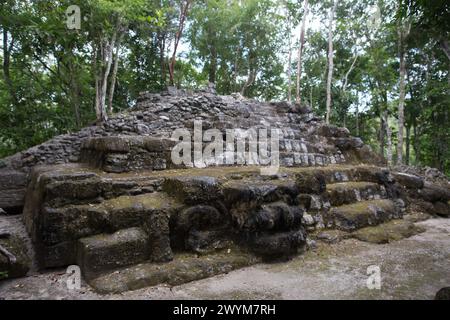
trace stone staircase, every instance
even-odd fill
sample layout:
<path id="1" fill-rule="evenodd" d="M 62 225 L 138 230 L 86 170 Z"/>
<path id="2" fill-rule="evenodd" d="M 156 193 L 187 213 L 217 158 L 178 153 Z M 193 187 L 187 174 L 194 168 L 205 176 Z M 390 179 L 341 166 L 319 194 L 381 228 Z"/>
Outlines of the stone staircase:
<path id="1" fill-rule="evenodd" d="M 394 182 L 387 171 L 373 166 L 286 167 L 274 176 L 262 176 L 258 167 L 211 167 L 203 169 L 178 169 L 158 171 L 143 171 L 117 174 L 100 171 L 84 165 L 74 164 L 40 168 L 33 171 L 24 213 L 25 221 L 35 247 L 41 268 L 59 267 L 74 264 L 79 265 L 86 280 L 100 292 L 118 292 L 161 283 L 181 283 L 228 271 L 258 262 L 291 256 L 305 249 L 311 232 L 333 229 L 349 232 L 401 218 L 404 210 L 404 202 L 392 191 Z"/>
<path id="2" fill-rule="evenodd" d="M 64 267 L 75 264 L 80 266 L 85 279 L 99 292 L 120 292 L 163 283 L 174 285 L 226 272 L 262 261 L 285 259 L 305 250 L 319 232 L 332 230 L 351 235 L 402 217 L 408 204 L 416 199 L 424 199 L 427 207 L 442 213 L 449 211 L 450 189 L 425 183 L 420 177 L 389 172 L 383 168 L 383 161 L 357 138 L 351 137 L 347 129 L 323 124 L 307 107 L 282 103 L 268 103 L 208 93 L 197 94 L 159 95 L 144 93 L 135 108 L 113 116 L 101 126 L 84 129 L 77 135 L 62 136 L 6 160 L 5 176 L 0 173 L 0 191 L 9 188 L 14 191 L 14 201 L 5 200 L 10 208 L 17 208 L 24 204 L 23 219 L 35 250 L 37 262 L 40 269 Z M 202 169 L 172 163 L 170 155 L 176 141 L 170 139 L 172 131 L 181 127 L 193 132 L 194 122 L 203 120 L 204 129 L 215 128 L 224 133 L 226 129 L 279 129 L 282 133 L 280 144 L 280 171 L 274 175 L 261 175 L 261 167 L 249 164 L 216 166 L 212 165 Z M 55 158 L 50 151 L 55 152 L 54 141 L 69 151 Z M 12 177 L 20 171 L 20 185 L 14 184 Z"/>

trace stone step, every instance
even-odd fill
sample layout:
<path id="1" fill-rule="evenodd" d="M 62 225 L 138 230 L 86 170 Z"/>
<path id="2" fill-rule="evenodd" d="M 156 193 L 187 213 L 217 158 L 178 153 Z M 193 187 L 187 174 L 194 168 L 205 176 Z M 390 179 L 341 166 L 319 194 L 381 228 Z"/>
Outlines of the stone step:
<path id="1" fill-rule="evenodd" d="M 297 180 L 304 180 L 304 178 L 313 175 L 318 175 L 322 176 L 326 184 L 331 184 L 343 182 L 370 182 L 382 184 L 388 180 L 388 172 L 382 168 L 370 166 L 350 166 L 333 164 L 324 167 L 316 168 L 295 168 L 291 171 Z"/>
<path id="2" fill-rule="evenodd" d="M 40 267 L 57 267 L 74 263 L 77 244 L 78 239 L 105 233 L 112 233 L 118 230 L 149 225 L 147 230 L 154 237 L 153 246 L 150 251 L 154 252 L 167 251 L 170 242 L 168 232 L 169 217 L 171 213 L 179 210 L 183 206 L 163 192 L 155 192 L 134 196 L 123 196 L 103 201 L 97 204 L 81 205 L 71 205 L 55 208 L 46 207 L 34 218 L 41 222 L 31 234 L 38 254 L 42 257 L 39 261 Z"/>
<path id="3" fill-rule="evenodd" d="M 165 264 L 145 263 L 139 264 L 119 270 L 106 273 L 88 282 L 97 292 L 105 294 L 123 292 L 161 284 L 167 284 L 172 286 L 179 285 L 189 282 L 206 278 L 216 275 L 230 272 L 230 271 L 252 265 L 262 261 L 253 255 L 234 248 L 231 248 L 217 253 L 205 255 L 200 257 L 190 254 L 179 254 L 175 256 L 173 260 Z"/>
<path id="4" fill-rule="evenodd" d="M 122 267 L 139 263 L 148 259 L 150 255 L 148 243 L 148 235 L 140 228 L 131 228 L 118 231 L 112 234 L 101 234 L 85 238 L 79 239 L 77 246 L 77 263 L 80 267 L 84 276 L 88 279 L 93 277 L 103 272 L 113 270 Z"/>
<path id="5" fill-rule="evenodd" d="M 353 231 L 362 228 L 375 225 L 397 218 L 402 218 L 402 211 L 394 201 L 386 199 L 381 200 L 376 200 L 362 201 L 357 203 L 331 208 L 327 220 L 337 229 L 345 231 Z"/>
<path id="6" fill-rule="evenodd" d="M 341 183 L 327 184 L 326 188 L 326 192 L 330 205 L 334 207 L 366 200 L 374 200 L 383 199 L 387 197 L 387 195 L 385 187 L 379 184 L 372 182 L 339 182 Z"/>

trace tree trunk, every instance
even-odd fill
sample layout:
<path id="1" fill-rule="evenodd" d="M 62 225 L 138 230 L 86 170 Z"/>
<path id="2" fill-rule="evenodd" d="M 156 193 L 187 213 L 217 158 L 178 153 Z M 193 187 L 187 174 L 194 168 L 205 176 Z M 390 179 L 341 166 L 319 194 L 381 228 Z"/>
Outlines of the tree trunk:
<path id="1" fill-rule="evenodd" d="M 100 94 L 99 90 L 100 86 L 100 81 L 98 61 L 97 61 L 100 55 L 101 58 L 100 48 L 95 45 L 93 45 L 93 58 L 92 56 L 93 71 L 95 83 L 95 101 L 94 106 L 95 104 L 96 118 L 97 122 L 101 122 L 102 114 L 100 109 L 100 99 L 99 101 Z"/>
<path id="2" fill-rule="evenodd" d="M 216 83 L 217 64 L 217 51 L 214 45 L 211 45 L 210 52 L 210 59 L 209 78 L 209 82 L 212 83 Z"/>
<path id="3" fill-rule="evenodd" d="M 111 76 L 109 92 L 108 104 L 109 112 L 111 115 L 113 112 L 113 100 L 115 89 L 116 82 L 117 78 L 118 66 L 120 58 L 119 53 L 121 43 L 123 34 L 121 33 L 117 41 L 114 56 L 114 62 L 113 71 Z"/>
<path id="4" fill-rule="evenodd" d="M 182 33 L 184 28 L 184 24 L 188 13 L 189 7 L 192 1 L 193 0 L 186 0 L 185 4 L 181 7 L 179 23 L 178 30 L 175 35 L 175 39 L 174 48 L 169 66 L 169 74 L 170 80 L 169 80 L 171 85 L 174 85 L 174 71 L 176 59 L 176 55 L 180 39 L 181 39 Z"/>
<path id="5" fill-rule="evenodd" d="M 406 165 L 409 165 L 410 163 L 410 136 L 411 128 L 409 124 L 407 127 L 406 125 L 406 139 L 405 144 L 406 142 L 406 148 L 405 161 Z"/>
<path id="6" fill-rule="evenodd" d="M 257 73 L 255 69 L 253 69 L 250 65 L 249 69 L 249 73 L 247 79 L 247 80 L 244 84 L 240 92 L 242 96 L 245 96 L 246 92 L 247 89 L 252 85 L 256 78 L 256 73 Z"/>
<path id="7" fill-rule="evenodd" d="M 357 104 L 356 106 L 356 110 L 355 114 L 356 120 L 356 136 L 359 137 L 360 135 L 359 117 L 359 109 Z"/>
<path id="8" fill-rule="evenodd" d="M 404 113 L 405 95 L 405 91 L 406 83 L 405 85 L 406 73 L 406 69 L 404 41 L 409 33 L 410 26 L 409 23 L 406 27 L 400 24 L 398 29 L 399 43 L 398 43 L 400 63 L 400 81 L 399 88 L 400 92 L 398 110 L 398 130 L 397 159 L 397 164 L 403 164 L 404 129 Z"/>
<path id="9" fill-rule="evenodd" d="M 118 29 L 116 29 L 112 36 L 111 40 L 101 39 L 99 43 L 99 46 L 101 66 L 95 70 L 96 74 L 96 106 L 97 122 L 102 122 L 107 120 L 106 99 L 108 82 L 108 78 L 111 70 L 113 50 L 116 42 Z"/>
<path id="10" fill-rule="evenodd" d="M 379 134 L 380 152 L 380 156 L 384 158 L 385 156 L 385 122 L 384 115 L 380 110 L 380 129 Z"/>
<path id="11" fill-rule="evenodd" d="M 333 25 L 334 17 L 337 5 L 337 0 L 335 0 L 333 6 L 330 11 L 329 23 L 328 46 L 328 71 L 326 99 L 326 111 L 327 109 L 326 118 L 326 123 L 330 125 L 331 109 L 332 100 L 331 95 L 331 90 L 333 74 L 334 64 L 334 60 L 333 37 Z"/>
<path id="12" fill-rule="evenodd" d="M 11 52 L 14 42 L 14 38 L 12 38 L 11 43 L 8 43 L 8 32 L 6 28 L 4 28 L 3 31 L 3 73 L 5 81 L 6 84 L 10 95 L 12 99 L 14 104 L 17 105 L 19 101 L 16 93 L 14 87 L 12 80 L 10 76 L 10 56 Z"/>
<path id="13" fill-rule="evenodd" d="M 415 161 L 414 163 L 415 165 L 419 165 L 421 162 L 421 153 L 420 142 L 419 138 L 421 135 L 421 131 L 420 127 L 418 127 L 417 121 L 415 121 L 413 126 L 413 130 L 414 138 L 413 145 L 415 157 Z"/>
<path id="14" fill-rule="evenodd" d="M 78 74 L 77 70 L 75 70 L 75 65 L 73 61 L 73 59 L 69 58 L 69 81 L 70 91 L 71 103 L 73 107 L 75 119 L 76 127 L 78 130 L 81 126 L 80 103 L 80 91 L 79 84 L 77 76 Z"/>
<path id="15" fill-rule="evenodd" d="M 288 14 L 288 22 L 287 20 L 288 26 L 288 64 L 287 68 L 288 88 L 288 102 L 291 103 L 292 101 L 292 43 L 291 32 L 292 34 L 291 25 L 291 17 L 289 11 Z"/>
<path id="16" fill-rule="evenodd" d="M 389 167 L 392 163 L 392 131 L 389 124 L 389 117 L 388 112 L 386 109 L 384 112 L 384 118 L 386 133 L 387 146 L 386 153 L 387 160 Z"/>
<path id="17" fill-rule="evenodd" d="M 166 70 L 166 60 L 165 56 L 166 44 L 166 37 L 164 33 L 160 32 L 159 35 L 159 46 L 161 75 L 161 84 L 164 88 L 166 85 L 166 81 L 167 77 Z"/>
<path id="18" fill-rule="evenodd" d="M 309 1 L 305 0 L 304 11 L 301 28 L 300 33 L 300 40 L 298 52 L 297 73 L 296 99 L 296 103 L 301 103 L 300 80 L 301 80 L 302 68 L 302 62 L 304 46 L 305 39 L 305 35 L 306 21 L 308 13 L 309 7 Z"/>

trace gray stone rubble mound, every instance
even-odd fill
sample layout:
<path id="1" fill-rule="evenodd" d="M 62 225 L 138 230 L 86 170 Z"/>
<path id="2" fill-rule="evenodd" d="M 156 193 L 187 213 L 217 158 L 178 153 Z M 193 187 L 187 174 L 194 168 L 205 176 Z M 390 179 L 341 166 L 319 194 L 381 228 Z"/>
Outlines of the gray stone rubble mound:
<path id="1" fill-rule="evenodd" d="M 410 221 L 401 220 L 404 216 L 416 211 L 448 217 L 450 213 L 450 187 L 444 183 L 436 184 L 418 175 L 393 171 L 384 168 L 384 162 L 358 138 L 352 137 L 347 129 L 324 124 L 307 107 L 282 103 L 265 103 L 236 96 L 219 96 L 209 92 L 192 93 L 171 90 L 161 94 L 143 93 L 135 107 L 113 116 L 104 124 L 83 129 L 77 133 L 59 136 L 45 143 L 5 159 L 0 170 L 0 206 L 4 215 L 23 211 L 23 222 L 33 245 L 37 267 L 41 269 L 79 265 L 85 279 L 99 292 L 120 292 L 163 283 L 175 285 L 229 271 L 262 261 L 284 259 L 307 249 L 314 240 L 327 239 L 326 231 L 335 231 L 365 241 L 380 243 L 397 239 L 392 233 L 410 236 L 419 232 Z M 279 129 L 282 134 L 280 145 L 280 170 L 272 175 L 262 175 L 259 165 L 210 165 L 204 169 L 172 164 L 170 153 L 176 142 L 170 138 L 174 129 L 185 128 L 192 132 L 195 120 L 202 120 L 204 129 L 216 128 L 225 133 L 227 129 Z M 4 277 L 22 276 L 30 269 L 0 253 L 0 273 L 5 269 Z M 0 244 L 25 262 L 21 240 L 5 233 Z M 381 230 L 393 230 L 389 234 Z"/>

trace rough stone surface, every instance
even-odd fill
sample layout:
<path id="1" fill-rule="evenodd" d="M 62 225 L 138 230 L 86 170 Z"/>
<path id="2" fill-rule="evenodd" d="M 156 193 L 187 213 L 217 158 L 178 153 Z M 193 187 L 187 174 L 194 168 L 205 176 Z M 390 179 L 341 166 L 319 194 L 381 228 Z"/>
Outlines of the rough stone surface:
<path id="1" fill-rule="evenodd" d="M 77 253 L 78 251 L 77 263 L 80 267 L 84 276 L 90 278 L 102 272 L 107 271 L 129 265 L 132 265 L 147 260 L 150 255 L 148 244 L 148 236 L 142 229 L 138 228 L 122 229 L 110 235 L 106 234 L 102 234 L 80 239 L 78 243 Z"/>
<path id="2" fill-rule="evenodd" d="M 425 230 L 424 228 L 417 226 L 412 223 L 408 221 L 399 220 L 395 220 L 390 222 L 379 225 L 374 227 L 364 228 L 356 231 L 352 233 L 352 237 L 362 241 L 379 244 L 388 243 L 393 241 L 397 241 L 404 238 L 408 238 L 414 235 L 424 232 Z"/>
<path id="3" fill-rule="evenodd" d="M 112 117 L 102 125 L 83 129 L 78 133 L 57 137 L 46 143 L 3 160 L 0 177 L 0 205 L 9 214 L 23 207 L 23 219 L 34 247 L 37 265 L 41 269 L 59 267 L 79 263 L 90 283 L 103 292 L 118 292 L 162 283 L 177 284 L 213 275 L 254 263 L 260 259 L 277 260 L 317 248 L 319 242 L 333 243 L 352 237 L 381 244 L 420 232 L 412 223 L 418 216 L 401 222 L 391 221 L 415 211 L 446 217 L 449 211 L 450 187 L 429 170 L 427 177 L 413 172 L 392 171 L 382 167 L 386 163 L 358 138 L 352 137 L 347 129 L 328 125 L 313 115 L 308 107 L 281 102 L 265 103 L 236 96 L 217 96 L 213 90 L 190 92 L 171 89 L 162 94 L 143 93 L 136 107 Z M 248 157 L 232 156 L 233 163 L 226 163 L 230 158 L 227 153 L 197 163 L 173 164 L 170 156 L 177 139 L 171 140 L 172 131 L 182 128 L 185 135 L 194 135 L 200 124 L 205 129 L 219 129 L 224 136 L 231 129 L 242 129 L 233 133 L 244 137 L 245 130 L 276 129 L 280 135 L 280 169 L 266 176 L 267 169 L 252 153 Z M 199 152 L 195 144 L 192 155 Z"/>
<path id="4" fill-rule="evenodd" d="M 349 137 L 348 129 L 325 125 L 321 120 L 312 116 L 310 109 L 302 107 L 287 107 L 285 103 L 265 103 L 236 96 L 220 96 L 209 91 L 189 92 L 177 90 L 171 93 L 166 92 L 161 94 L 143 93 L 138 100 L 137 105 L 126 112 L 110 116 L 109 121 L 101 125 L 84 128 L 79 132 L 58 136 L 42 144 L 2 160 L 4 165 L 0 173 L 0 190 L 13 190 L 13 184 L 2 185 L 2 176 L 7 176 L 11 170 L 26 177 L 35 165 L 49 165 L 83 161 L 93 163 L 107 171 L 118 172 L 146 169 L 162 170 L 170 167 L 166 152 L 171 143 L 169 139 L 174 129 L 185 128 L 191 131 L 195 120 L 202 120 L 204 128 L 212 127 L 222 130 L 239 128 L 245 130 L 252 128 L 280 128 L 283 138 L 280 143 L 282 163 L 297 166 L 313 166 L 347 162 L 346 158 L 353 159 L 354 154 L 365 154 L 365 160 L 354 159 L 357 162 L 382 164 L 383 162 L 370 149 L 364 148 L 360 140 Z M 3 200 L 8 205 L 0 205 L 4 208 L 11 204 L 22 206 L 25 193 L 24 185 Z"/>
<path id="5" fill-rule="evenodd" d="M 139 289 L 148 286 L 152 286 L 160 284 L 167 284 L 173 286 L 213 276 L 222 273 L 227 273 L 235 269 L 244 267 L 258 262 L 258 259 L 251 255 L 234 251 L 229 253 L 223 253 L 213 254 L 199 259 L 195 257 L 187 256 L 178 256 L 172 261 L 164 265 L 164 267 L 149 263 L 136 265 L 136 266 L 106 274 L 90 282 L 94 289 L 101 293 L 120 293 L 126 291 Z"/>
<path id="6" fill-rule="evenodd" d="M 350 231 L 369 226 L 378 224 L 392 219 L 401 217 L 401 214 L 391 200 L 374 200 L 372 201 L 362 202 L 350 205 L 333 208 L 331 212 L 331 216 L 337 228 L 346 231 Z"/>

